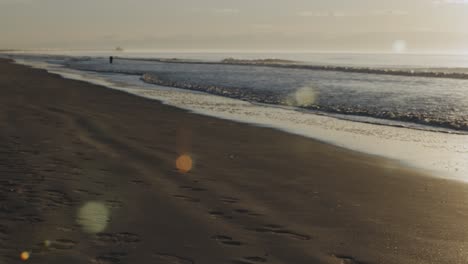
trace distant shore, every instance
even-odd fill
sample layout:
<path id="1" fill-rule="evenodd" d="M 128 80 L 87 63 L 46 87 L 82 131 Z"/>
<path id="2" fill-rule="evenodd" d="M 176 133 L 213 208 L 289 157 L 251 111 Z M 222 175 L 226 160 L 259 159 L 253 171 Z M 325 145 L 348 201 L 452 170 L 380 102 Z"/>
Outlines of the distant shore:
<path id="1" fill-rule="evenodd" d="M 207 264 L 230 263 L 246 264 L 265 263 L 304 264 L 316 263 L 337 264 L 365 264 L 466 263 L 468 253 L 464 249 L 468 232 L 466 217 L 468 213 L 468 184 L 431 178 L 395 162 L 357 153 L 302 137 L 274 130 L 194 114 L 150 100 L 79 81 L 67 80 L 57 75 L 0 60 L 0 170 L 3 176 L 0 180 L 0 263 L 19 263 L 21 251 L 29 252 L 32 263 L 158 263 Z M 83 220 L 82 211 L 92 206 L 90 221 L 97 216 L 97 222 L 90 226 Z"/>
<path id="2" fill-rule="evenodd" d="M 304 62 L 278 59 L 257 59 L 251 60 L 230 58 L 226 58 L 220 61 L 211 61 L 191 60 L 175 58 L 134 58 L 120 57 L 116 56 L 115 58 L 126 60 L 131 60 L 152 61 L 168 63 L 204 64 L 217 64 L 240 65 L 238 66 L 246 65 L 281 68 L 299 69 L 321 71 L 331 71 L 355 73 L 400 76 L 416 77 L 435 78 L 462 79 L 468 79 L 468 70 L 460 68 L 418 68 L 414 69 L 379 67 L 374 68 L 370 67 L 348 66 L 326 65 L 318 65 L 308 64 Z"/>

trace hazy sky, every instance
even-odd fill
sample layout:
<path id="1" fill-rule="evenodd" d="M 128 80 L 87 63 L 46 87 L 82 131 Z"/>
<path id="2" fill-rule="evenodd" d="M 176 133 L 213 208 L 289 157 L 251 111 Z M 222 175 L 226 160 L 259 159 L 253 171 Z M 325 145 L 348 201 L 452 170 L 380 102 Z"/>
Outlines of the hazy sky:
<path id="1" fill-rule="evenodd" d="M 99 49 L 120 46 L 125 48 L 170 49 L 289 50 L 409 51 L 430 50 L 441 51 L 468 50 L 468 0 L 234 0 L 50 0 L 0 0 L 0 48 L 72 48 Z"/>

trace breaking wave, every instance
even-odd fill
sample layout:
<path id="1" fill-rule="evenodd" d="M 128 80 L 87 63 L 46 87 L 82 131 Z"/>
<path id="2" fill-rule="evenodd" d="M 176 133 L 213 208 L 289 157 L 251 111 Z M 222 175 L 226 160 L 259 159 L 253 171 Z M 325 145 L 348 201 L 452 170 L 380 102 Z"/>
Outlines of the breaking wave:
<path id="1" fill-rule="evenodd" d="M 206 85 L 198 83 L 173 80 L 163 76 L 152 73 L 146 73 L 142 75 L 141 80 L 147 83 L 164 86 L 191 90 L 221 96 L 253 102 L 266 104 L 297 107 L 300 109 L 323 112 L 341 115 L 345 115 L 358 116 L 413 123 L 425 126 L 436 127 L 442 129 L 433 129 L 426 127 L 425 130 L 430 130 L 442 132 L 468 134 L 468 116 L 461 116 L 453 117 L 442 114 L 436 111 L 422 111 L 420 108 L 414 111 L 382 110 L 381 107 L 368 105 L 357 105 L 351 106 L 348 104 L 329 104 L 325 101 L 317 100 L 316 93 L 312 87 L 304 87 L 297 90 L 292 93 L 280 93 L 272 91 L 256 90 L 241 88 Z M 448 111 L 445 108 L 442 113 Z M 413 127 L 410 124 L 406 127 Z M 457 109 L 451 109 L 453 112 Z M 406 126 L 401 124 L 399 126 Z"/>
<path id="2" fill-rule="evenodd" d="M 119 58 L 123 60 L 131 60 L 148 61 L 164 63 L 196 64 L 221 65 L 259 66 L 268 67 L 294 69 L 301 69 L 319 71 L 330 71 L 354 73 L 401 76 L 435 78 L 468 79 L 468 69 L 464 68 L 422 68 L 418 67 L 410 68 L 384 67 L 368 67 L 346 66 L 322 65 L 314 65 L 303 62 L 297 61 L 277 59 L 272 58 L 266 59 L 245 60 L 241 59 L 227 58 L 220 61 L 210 61 L 192 60 L 173 58 L 166 59 L 164 58 L 153 58 L 149 59 L 133 58 Z"/>
<path id="3" fill-rule="evenodd" d="M 334 115 L 344 119 L 388 125 L 395 125 L 427 130 L 453 133 L 468 134 L 468 68 L 407 68 L 403 69 L 341 66 L 313 66 L 301 62 L 275 59 L 245 60 L 230 58 L 218 61 L 206 61 L 179 59 L 165 59 L 117 58 L 111 65 L 106 57 L 84 57 L 49 56 L 44 60 L 77 70 L 98 72 L 106 74 L 123 74 L 140 76 L 142 81 L 147 83 L 190 90 L 252 102 L 284 107 L 293 107 L 300 111 L 309 111 L 320 114 Z"/>

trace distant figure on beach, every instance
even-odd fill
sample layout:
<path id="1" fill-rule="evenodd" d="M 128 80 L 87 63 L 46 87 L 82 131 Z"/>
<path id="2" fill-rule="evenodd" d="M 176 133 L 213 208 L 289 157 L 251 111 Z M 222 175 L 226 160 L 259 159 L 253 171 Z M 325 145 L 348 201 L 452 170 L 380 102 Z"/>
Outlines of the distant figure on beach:
<path id="1" fill-rule="evenodd" d="M 109 63 L 112 64 L 113 62 L 113 58 L 114 60 L 113 56 L 110 56 L 109 59 Z"/>

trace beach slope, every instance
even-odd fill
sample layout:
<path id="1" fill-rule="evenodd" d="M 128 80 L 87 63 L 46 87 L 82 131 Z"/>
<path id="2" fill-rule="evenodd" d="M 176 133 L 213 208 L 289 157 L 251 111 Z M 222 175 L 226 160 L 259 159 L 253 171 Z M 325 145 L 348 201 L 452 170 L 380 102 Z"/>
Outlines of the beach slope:
<path id="1" fill-rule="evenodd" d="M 408 264 L 425 263 L 451 264 L 467 262 L 468 212 L 468 186 L 462 183 L 428 177 L 395 162 L 350 151 L 302 137 L 274 130 L 194 114 L 150 100 L 79 81 L 67 80 L 62 77 L 2 60 L 0 68 L 0 264 L 20 263 L 22 257 L 34 263 L 103 263 L 219 264 L 224 263 L 252 264 L 259 263 L 308 264 L 313 263 L 349 264 L 370 263 Z"/>

